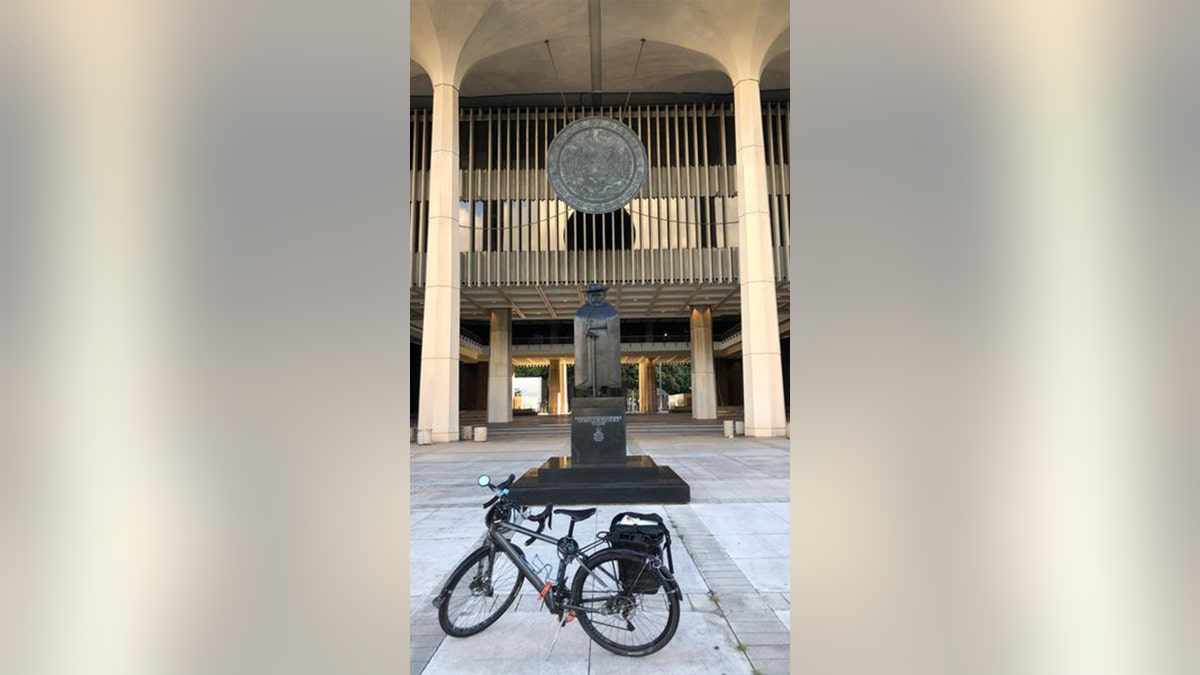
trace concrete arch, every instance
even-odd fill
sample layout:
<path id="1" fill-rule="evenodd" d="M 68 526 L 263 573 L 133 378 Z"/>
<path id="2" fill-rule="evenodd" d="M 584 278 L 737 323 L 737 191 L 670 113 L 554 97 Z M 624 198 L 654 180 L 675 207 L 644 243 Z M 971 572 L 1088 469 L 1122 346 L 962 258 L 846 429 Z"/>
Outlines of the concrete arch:
<path id="1" fill-rule="evenodd" d="M 790 49 L 778 53 L 764 64 L 760 80 L 760 85 L 763 91 L 790 89 Z"/>
<path id="2" fill-rule="evenodd" d="M 460 91 L 463 96 L 484 96 L 500 93 L 558 93 L 558 87 L 550 57 L 543 40 L 522 43 L 478 58 L 461 74 Z M 587 40 L 587 35 L 572 35 L 550 40 L 559 75 L 567 92 L 580 91 L 577 83 L 590 81 Z"/>
<path id="3" fill-rule="evenodd" d="M 721 69 L 735 82 L 740 79 L 759 77 L 768 51 L 788 29 L 790 6 L 785 0 L 701 0 L 693 2 L 672 2 L 646 3 L 639 0 L 608 0 L 604 5 L 612 18 L 612 26 L 619 32 L 677 46 L 707 55 L 721 65 Z"/>
<path id="4" fill-rule="evenodd" d="M 786 58 L 790 51 L 790 27 L 778 35 L 767 48 L 762 58 L 762 64 L 761 71 L 765 72 L 767 68 L 772 66 L 779 67 L 785 71 L 789 70 Z"/>
<path id="5" fill-rule="evenodd" d="M 431 78 L 421 64 L 414 59 L 410 59 L 410 96 L 432 96 L 433 91 Z"/>
<path id="6" fill-rule="evenodd" d="M 642 49 L 639 38 L 621 35 L 605 39 L 606 57 L 604 61 L 600 90 L 609 93 L 628 91 L 643 92 L 730 93 L 733 87 L 723 65 L 709 54 L 671 43 L 648 40 Z M 551 40 L 550 47 L 554 56 L 554 65 L 543 41 L 520 44 L 482 58 L 473 63 L 461 78 L 460 91 L 463 96 L 482 96 L 513 92 L 532 93 L 557 93 L 559 85 L 554 72 L 556 65 L 564 92 L 573 93 L 593 91 L 587 35 L 571 35 Z M 635 65 L 639 74 L 634 80 Z M 643 55 L 638 63 L 639 48 Z"/>
<path id="7" fill-rule="evenodd" d="M 510 51 L 530 55 L 549 38 L 556 47 L 567 49 L 588 48 L 589 4 L 586 0 L 556 0 L 553 12 L 546 12 L 547 2 L 535 0 L 463 0 L 459 1 L 413 0 L 410 9 L 412 43 L 411 58 L 422 65 L 434 84 L 450 83 L 460 87 L 474 66 Z M 715 64 L 735 82 L 746 77 L 758 78 L 765 64 L 787 45 L 789 6 L 785 0 L 699 0 L 688 2 L 646 2 L 642 0 L 604 0 L 599 38 L 610 47 L 627 42 L 635 44 L 644 37 L 649 45 L 671 45 L 683 52 L 668 51 L 671 59 L 689 53 L 707 64 L 701 71 L 716 70 Z M 622 56 L 609 65 L 615 79 L 603 89 L 620 89 L 619 79 L 631 72 L 636 50 L 617 48 Z M 589 72 L 588 90 L 593 89 Z"/>

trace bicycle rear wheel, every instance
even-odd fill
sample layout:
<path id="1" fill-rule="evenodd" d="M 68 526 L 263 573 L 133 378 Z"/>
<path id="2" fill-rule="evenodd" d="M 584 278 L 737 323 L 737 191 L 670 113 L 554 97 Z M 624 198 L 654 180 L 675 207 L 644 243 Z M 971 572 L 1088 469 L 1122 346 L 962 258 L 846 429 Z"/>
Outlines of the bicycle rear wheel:
<path id="1" fill-rule="evenodd" d="M 481 632 L 497 620 L 512 604 L 517 594 L 522 578 L 519 570 L 509 557 L 500 550 L 493 552 L 486 544 L 470 554 L 454 571 L 446 587 L 451 590 L 438 609 L 439 623 L 446 634 L 455 637 L 467 637 Z"/>
<path id="2" fill-rule="evenodd" d="M 677 628 L 680 614 L 678 585 L 660 573 L 657 560 L 649 556 L 621 549 L 607 549 L 593 556 L 577 571 L 572 584 L 572 603 L 587 609 L 577 614 L 581 625 L 591 639 L 607 650 L 623 656 L 644 656 L 658 651 L 671 640 Z"/>

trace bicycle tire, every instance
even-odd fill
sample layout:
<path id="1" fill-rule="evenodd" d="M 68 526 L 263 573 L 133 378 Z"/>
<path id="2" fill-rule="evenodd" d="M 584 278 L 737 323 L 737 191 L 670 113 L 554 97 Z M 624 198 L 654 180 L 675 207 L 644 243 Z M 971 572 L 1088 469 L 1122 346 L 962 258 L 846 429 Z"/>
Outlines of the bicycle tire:
<path id="1" fill-rule="evenodd" d="M 439 623 L 446 634 L 453 637 L 467 637 L 483 631 L 495 622 L 512 604 L 516 597 L 523 578 L 518 568 L 503 551 L 496 549 L 490 573 L 484 578 L 480 578 L 488 566 L 488 555 L 491 549 L 485 544 L 467 556 L 453 572 L 446 587 L 450 591 L 438 609 Z M 522 550 L 514 545 L 519 555 Z"/>
<path id="2" fill-rule="evenodd" d="M 644 656 L 659 651 L 671 640 L 677 629 L 680 615 L 679 587 L 673 580 L 659 571 L 660 563 L 653 557 L 627 550 L 610 548 L 591 556 L 577 571 L 572 583 L 572 604 L 591 609 L 577 614 L 581 627 L 592 640 L 610 652 L 625 656 Z M 656 593 L 642 593 L 629 590 L 643 585 L 647 574 L 657 581 Z M 638 578 L 627 584 L 622 582 L 621 567 L 623 563 L 634 566 Z M 632 641 L 623 641 L 620 637 L 630 637 Z"/>

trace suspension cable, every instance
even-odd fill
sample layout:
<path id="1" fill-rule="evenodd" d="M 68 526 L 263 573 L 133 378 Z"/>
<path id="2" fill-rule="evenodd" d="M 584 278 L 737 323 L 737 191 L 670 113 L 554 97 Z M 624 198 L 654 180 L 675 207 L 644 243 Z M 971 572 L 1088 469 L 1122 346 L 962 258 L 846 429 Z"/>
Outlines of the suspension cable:
<path id="1" fill-rule="evenodd" d="M 559 89 L 563 104 L 564 110 L 568 115 L 570 113 L 561 81 L 554 57 L 550 45 L 550 39 L 545 39 L 544 43 L 547 49 L 555 76 L 557 85 Z"/>
<path id="2" fill-rule="evenodd" d="M 626 100 L 624 105 L 626 114 L 629 112 L 629 104 L 632 92 L 640 64 L 640 61 L 646 41 L 646 39 L 642 37 L 637 56 L 633 73 L 628 91 Z"/>

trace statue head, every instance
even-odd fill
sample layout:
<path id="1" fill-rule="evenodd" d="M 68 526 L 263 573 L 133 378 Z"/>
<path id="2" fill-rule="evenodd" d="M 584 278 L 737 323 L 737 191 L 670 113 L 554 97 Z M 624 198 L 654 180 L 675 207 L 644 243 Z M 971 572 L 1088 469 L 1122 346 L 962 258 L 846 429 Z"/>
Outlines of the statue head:
<path id="1" fill-rule="evenodd" d="M 586 286 L 584 293 L 587 304 L 593 306 L 600 306 L 604 304 L 605 298 L 605 287 L 597 282 Z"/>

